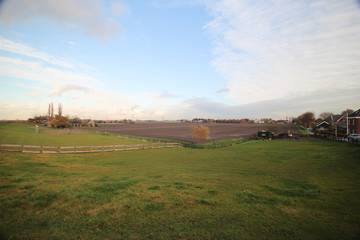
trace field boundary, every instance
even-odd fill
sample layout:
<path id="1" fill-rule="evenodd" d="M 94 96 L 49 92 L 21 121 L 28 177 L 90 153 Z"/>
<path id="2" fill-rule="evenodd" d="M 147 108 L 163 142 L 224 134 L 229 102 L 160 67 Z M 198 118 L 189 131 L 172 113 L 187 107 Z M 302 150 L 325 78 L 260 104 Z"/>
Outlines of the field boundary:
<path id="1" fill-rule="evenodd" d="M 9 144 L 0 144 L 0 151 L 5 152 L 12 152 L 33 153 L 39 153 L 56 154 L 79 153 L 89 153 L 106 152 L 125 151 L 134 150 L 155 149 L 166 148 L 179 147 L 183 147 L 182 143 L 170 142 L 164 143 L 155 143 L 145 144 L 123 145 L 112 145 L 90 146 L 58 146 L 36 145 L 31 145 Z"/>

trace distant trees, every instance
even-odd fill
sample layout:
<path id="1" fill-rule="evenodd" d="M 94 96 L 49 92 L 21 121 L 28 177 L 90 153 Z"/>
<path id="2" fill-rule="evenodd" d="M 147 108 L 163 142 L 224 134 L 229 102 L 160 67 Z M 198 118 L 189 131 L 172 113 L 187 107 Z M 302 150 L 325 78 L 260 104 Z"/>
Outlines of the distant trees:
<path id="1" fill-rule="evenodd" d="M 54 115 L 54 108 L 53 103 L 49 103 L 48 108 L 48 121 L 50 126 L 58 128 L 64 128 L 71 127 L 72 125 L 70 122 L 68 117 L 62 116 L 63 112 L 63 108 L 61 103 L 58 104 L 58 114 Z"/>
<path id="2" fill-rule="evenodd" d="M 58 128 L 67 128 L 72 126 L 72 125 L 67 117 L 63 116 L 61 116 L 58 114 L 57 113 L 50 123 L 51 126 Z"/>
<path id="3" fill-rule="evenodd" d="M 60 103 L 59 102 L 58 109 L 58 115 L 61 116 L 62 116 L 63 110 L 62 104 Z"/>
<path id="4" fill-rule="evenodd" d="M 192 137 L 196 139 L 208 139 L 209 137 L 210 132 L 209 128 L 203 125 L 198 126 L 192 125 L 190 127 L 192 131 Z"/>
<path id="5" fill-rule="evenodd" d="M 333 115 L 333 113 L 329 112 L 324 112 L 320 114 L 319 117 L 320 119 L 329 123 L 331 115 Z"/>
<path id="6" fill-rule="evenodd" d="M 302 114 L 296 119 L 296 120 L 298 124 L 299 122 L 299 124 L 304 126 L 308 128 L 312 126 L 314 123 L 315 125 L 315 116 L 313 112 L 306 112 Z"/>
<path id="7" fill-rule="evenodd" d="M 341 115 L 349 114 L 347 115 L 349 115 L 353 113 L 355 111 L 352 109 L 347 109 L 343 111 L 342 111 Z"/>
<path id="8" fill-rule="evenodd" d="M 48 119 L 50 119 L 54 118 L 54 110 L 53 103 L 49 103 L 48 106 Z"/>

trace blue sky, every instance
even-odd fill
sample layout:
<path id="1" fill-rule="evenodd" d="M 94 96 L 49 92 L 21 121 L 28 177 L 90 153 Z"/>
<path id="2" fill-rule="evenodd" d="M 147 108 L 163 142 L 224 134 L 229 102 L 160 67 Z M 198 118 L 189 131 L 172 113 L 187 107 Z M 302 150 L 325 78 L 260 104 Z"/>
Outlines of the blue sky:
<path id="1" fill-rule="evenodd" d="M 140 0 L 136 1 L 74 0 L 53 1 L 39 0 L 4 0 L 0 6 L 0 119 L 24 119 L 46 113 L 48 102 L 62 103 L 65 114 L 84 118 L 105 119 L 175 119 L 200 117 L 209 118 L 255 118 L 270 117 L 275 119 L 296 116 L 306 111 L 313 111 L 318 114 L 327 111 L 338 113 L 347 108 L 358 109 L 360 105 L 360 7 L 359 1 L 348 0 L 340 1 L 330 0 L 303 1 L 197 0 Z"/>

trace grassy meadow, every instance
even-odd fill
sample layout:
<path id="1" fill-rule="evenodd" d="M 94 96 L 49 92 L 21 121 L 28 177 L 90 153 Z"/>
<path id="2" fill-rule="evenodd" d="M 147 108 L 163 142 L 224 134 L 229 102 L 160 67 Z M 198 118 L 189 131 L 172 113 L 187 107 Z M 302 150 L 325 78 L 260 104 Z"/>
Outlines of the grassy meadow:
<path id="1" fill-rule="evenodd" d="M 358 239 L 360 235 L 360 177 L 360 155 L 359 146 L 340 142 L 322 141 L 251 141 L 221 149 L 202 149 L 180 148 L 144 150 L 121 152 L 78 154 L 52 154 L 0 153 L 0 239 Z M 12 139 L 0 129 L 0 138 Z M 93 135 L 97 142 L 103 135 Z M 53 135 L 62 139 L 61 135 Z"/>
<path id="2" fill-rule="evenodd" d="M 37 134 L 34 126 L 22 123 L 0 123 L 0 143 L 13 144 L 37 145 L 60 146 L 80 146 L 89 145 L 94 146 L 98 145 L 129 144 L 134 144 L 143 143 L 138 139 L 131 139 L 117 138 L 115 134 L 110 134 L 86 131 L 85 130 L 80 134 L 77 133 L 73 134 L 43 134 L 40 132 L 50 130 L 51 128 L 44 127 L 39 127 L 39 133 Z M 54 131 L 64 132 L 63 130 L 59 129 L 54 129 Z"/>

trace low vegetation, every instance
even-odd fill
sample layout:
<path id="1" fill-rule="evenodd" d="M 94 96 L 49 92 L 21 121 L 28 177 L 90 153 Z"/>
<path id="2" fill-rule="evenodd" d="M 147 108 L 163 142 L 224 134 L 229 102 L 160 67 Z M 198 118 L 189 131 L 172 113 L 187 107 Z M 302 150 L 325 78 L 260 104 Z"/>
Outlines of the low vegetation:
<path id="1" fill-rule="evenodd" d="M 205 140 L 209 138 L 210 131 L 209 128 L 203 125 L 198 126 L 194 125 L 192 125 L 190 126 L 192 133 L 192 137 L 195 139 L 201 139 Z"/>
<path id="2" fill-rule="evenodd" d="M 0 239 L 6 239 L 355 239 L 359 236 L 360 212 L 358 201 L 360 194 L 359 185 L 360 155 L 359 146 L 327 141 L 249 141 L 244 143 L 225 148 L 205 150 L 181 148 L 136 151 L 130 152 L 58 155 L 14 153 L 0 153 L 1 164 L 0 175 Z M 63 139 L 61 135 L 55 135 Z"/>
<path id="3" fill-rule="evenodd" d="M 134 144 L 143 143 L 140 139 L 120 138 L 114 134 L 107 134 L 95 132 L 82 131 L 81 133 L 76 133 L 76 131 L 56 129 L 52 129 L 53 133 L 57 132 L 62 134 L 42 134 L 52 128 L 38 127 L 38 129 L 34 126 L 22 123 L 0 123 L 0 143 L 13 144 L 43 145 L 58 146 L 68 146 L 107 145 Z"/>
<path id="4" fill-rule="evenodd" d="M 340 142 L 322 141 L 246 141 L 247 139 L 226 139 L 198 145 L 197 147 L 232 146 L 218 149 L 204 149 L 178 148 L 121 152 L 59 155 L 15 153 L 0 152 L 0 239 L 355 239 L 359 236 L 360 212 L 358 201 L 360 194 L 359 164 L 360 154 L 358 146 Z M 113 134 L 88 133 L 78 134 L 36 134 L 33 125 L 15 124 L 0 124 L 0 142 L 47 145 L 100 144 L 118 141 L 133 143 L 137 139 L 115 139 Z"/>

